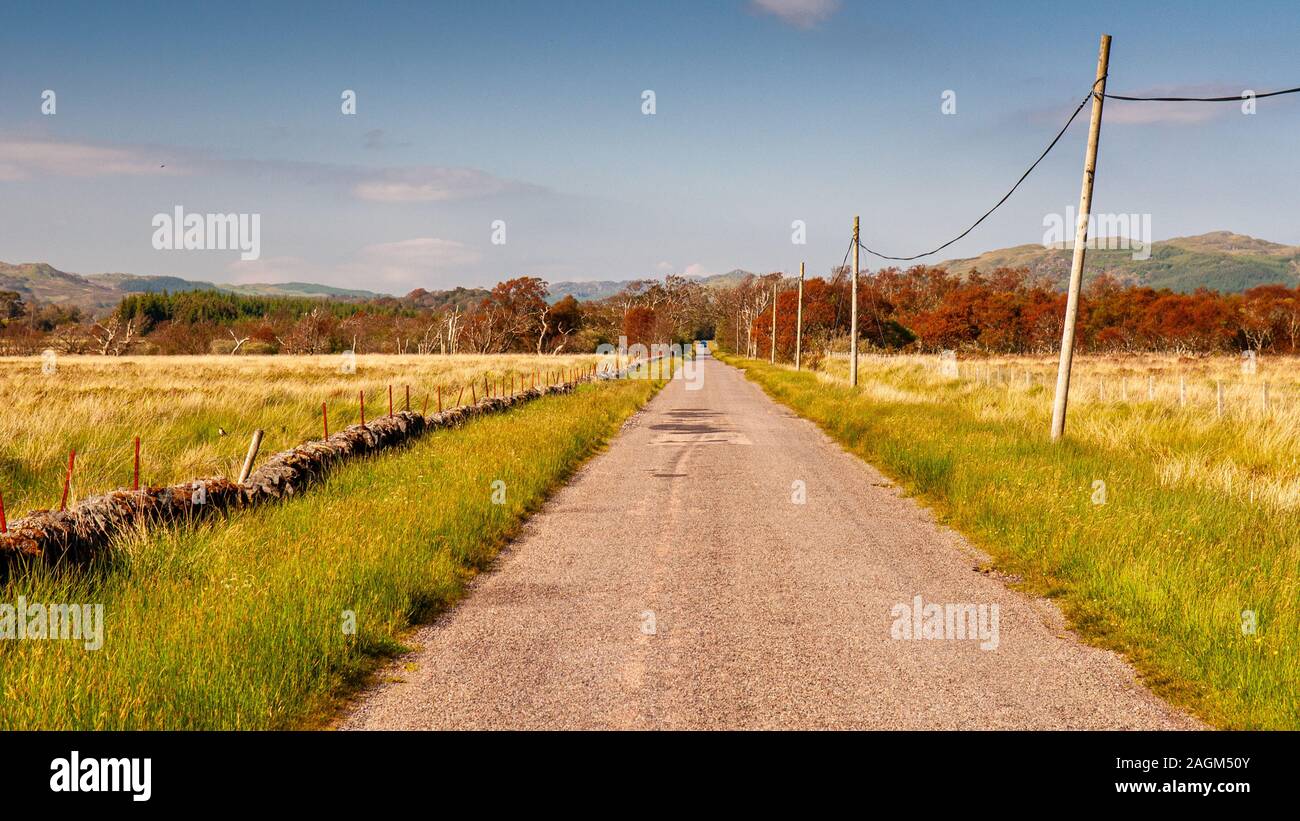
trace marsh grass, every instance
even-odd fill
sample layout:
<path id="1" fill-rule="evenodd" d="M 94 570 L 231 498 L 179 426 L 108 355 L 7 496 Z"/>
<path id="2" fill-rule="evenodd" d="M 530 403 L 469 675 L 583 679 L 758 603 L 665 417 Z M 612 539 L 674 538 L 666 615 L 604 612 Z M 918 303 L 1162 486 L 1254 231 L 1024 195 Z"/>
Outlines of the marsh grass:
<path id="1" fill-rule="evenodd" d="M 91 652 L 70 641 L 0 641 L 0 729 L 262 729 L 319 725 L 383 658 L 400 650 L 404 631 L 457 601 L 471 576 L 488 566 L 525 517 L 653 393 L 659 383 L 644 379 L 581 386 L 574 394 L 544 398 L 509 413 L 477 419 L 460 428 L 433 432 L 403 450 L 342 466 L 308 494 L 274 506 L 242 512 L 197 528 L 177 528 L 129 537 L 88 573 L 30 575 L 12 580 L 0 591 L 0 602 L 103 602 L 106 623 L 103 649 Z M 505 482 L 505 504 L 492 503 L 492 482 Z M 347 612 L 355 614 L 356 634 L 344 633 Z"/>
<path id="2" fill-rule="evenodd" d="M 859 390 L 854 391 L 839 377 L 844 363 L 828 362 L 829 373 L 803 373 L 753 360 L 734 360 L 773 397 L 815 422 L 851 450 L 903 482 L 991 555 L 998 569 L 1024 578 L 1026 589 L 1058 598 L 1075 626 L 1091 641 L 1125 652 L 1156 691 L 1223 728 L 1300 729 L 1300 510 L 1295 493 L 1298 412 L 1283 407 L 1266 414 L 1235 413 L 1227 417 L 1163 400 L 1141 401 L 1089 401 L 1086 391 L 1076 392 L 1065 441 L 1055 446 L 1047 438 L 1052 388 L 1034 380 L 950 379 L 940 375 L 937 359 L 872 357 L 862 361 Z M 1135 364 L 1084 360 L 1076 371 L 1083 382 Z M 1255 614 L 1256 633 L 1243 632 L 1245 610 Z M 1096 481 L 1105 483 L 1105 504 L 1096 504 Z M 1054 374 L 1054 363 L 1019 363 Z"/>

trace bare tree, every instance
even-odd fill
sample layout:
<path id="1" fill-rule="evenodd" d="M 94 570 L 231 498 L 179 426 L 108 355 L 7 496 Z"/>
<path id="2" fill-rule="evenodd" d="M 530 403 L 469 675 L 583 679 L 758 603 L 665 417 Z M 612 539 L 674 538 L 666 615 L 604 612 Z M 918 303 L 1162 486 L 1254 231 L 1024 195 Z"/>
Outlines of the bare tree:
<path id="1" fill-rule="evenodd" d="M 130 320 L 123 324 L 119 316 L 114 314 L 102 322 L 97 322 L 92 326 L 91 333 L 99 347 L 99 353 L 104 356 L 111 354 L 117 356 L 122 354 L 134 339 L 136 327 L 134 319 Z"/>
<path id="2" fill-rule="evenodd" d="M 319 308 L 314 308 L 310 313 L 303 315 L 283 338 L 277 336 L 282 352 L 290 354 L 317 354 L 323 352 L 328 339 L 328 319 Z M 355 352 L 355 336 L 353 349 Z"/>
<path id="3" fill-rule="evenodd" d="M 233 330 L 227 329 L 235 343 L 230 355 L 238 354 L 241 348 L 250 338 L 246 336 L 241 338 L 236 335 Z"/>
<path id="4" fill-rule="evenodd" d="M 461 332 L 462 318 L 460 306 L 453 306 L 444 318 L 445 334 L 445 341 L 446 347 L 442 353 L 446 354 L 458 354 L 459 339 Z"/>

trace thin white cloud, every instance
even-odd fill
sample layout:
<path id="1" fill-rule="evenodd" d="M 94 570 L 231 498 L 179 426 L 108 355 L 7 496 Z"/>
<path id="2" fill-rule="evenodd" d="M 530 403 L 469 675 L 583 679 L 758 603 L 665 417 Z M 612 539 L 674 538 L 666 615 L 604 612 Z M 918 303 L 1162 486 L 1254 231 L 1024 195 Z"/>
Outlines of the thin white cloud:
<path id="1" fill-rule="evenodd" d="M 482 258 L 480 252 L 459 242 L 437 238 L 425 237 L 364 246 L 344 269 L 365 278 L 375 277 L 387 283 L 410 283 L 427 282 L 440 273 L 459 273 L 464 268 L 479 263 Z"/>
<path id="2" fill-rule="evenodd" d="M 501 178 L 480 169 L 428 165 L 380 168 L 287 160 L 268 160 L 222 157 L 211 152 L 182 147 L 136 145 L 124 146 L 60 141 L 51 139 L 0 134 L 0 181 L 15 181 L 46 177 L 91 177 L 133 175 L 165 176 L 182 174 L 204 176 L 286 180 L 301 184 L 338 186 L 363 201 L 389 203 L 449 202 L 501 195 L 547 192 L 542 186 Z"/>
<path id="3" fill-rule="evenodd" d="M 165 175 L 177 173 L 177 169 L 165 167 L 165 163 L 141 147 L 113 147 L 74 142 L 15 138 L 0 138 L 0 180 L 15 181 L 44 177 L 96 177 L 100 176 Z"/>
<path id="4" fill-rule="evenodd" d="M 750 7 L 754 11 L 775 16 L 787 24 L 802 29 L 809 29 L 826 20 L 836 12 L 840 5 L 839 0 L 750 0 Z"/>
<path id="5" fill-rule="evenodd" d="M 410 146 L 409 142 L 402 141 L 398 142 L 393 142 L 390 133 L 384 129 L 377 128 L 366 131 L 363 136 L 363 147 L 369 150 L 375 150 L 380 151 L 392 148 L 405 148 Z"/>
<path id="6" fill-rule="evenodd" d="M 277 283 L 296 281 L 314 281 L 320 277 L 321 268 L 300 257 L 292 256 L 280 256 L 247 261 L 237 260 L 229 264 L 230 282 L 234 284 Z"/>
<path id="7" fill-rule="evenodd" d="M 399 203 L 424 202 L 440 202 L 483 197 L 506 193 L 520 193 L 531 190 L 540 190 L 533 186 L 500 178 L 483 171 L 467 168 L 426 166 L 388 169 L 356 184 L 353 190 L 356 196 L 364 201 Z"/>

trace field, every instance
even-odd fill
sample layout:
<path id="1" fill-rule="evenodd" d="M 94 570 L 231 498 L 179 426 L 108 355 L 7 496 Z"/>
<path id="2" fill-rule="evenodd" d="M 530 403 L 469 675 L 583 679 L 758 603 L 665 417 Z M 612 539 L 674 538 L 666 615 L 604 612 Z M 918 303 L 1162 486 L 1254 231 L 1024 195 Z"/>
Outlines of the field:
<path id="1" fill-rule="evenodd" d="M 400 649 L 404 630 L 455 602 L 474 573 L 488 565 L 526 516 L 658 388 L 659 382 L 634 379 L 581 386 L 574 394 L 543 398 L 520 408 L 426 435 L 409 447 L 342 466 L 304 496 L 266 508 L 246 510 L 201 526 L 133 534 L 85 572 L 38 571 L 9 580 L 0 593 L 0 602 L 99 603 L 104 607 L 104 646 L 94 651 L 70 641 L 0 641 L 0 729 L 280 728 L 319 725 L 382 659 Z M 177 444 L 161 472 L 188 477 L 196 468 L 226 468 L 245 443 L 237 433 L 261 424 L 281 437 L 272 448 L 315 435 L 321 395 L 338 401 L 340 425 L 355 419 L 355 409 L 344 410 L 345 400 L 363 385 L 376 392 L 388 383 L 449 387 L 485 372 L 521 374 L 567 361 L 518 357 L 433 359 L 361 358 L 356 375 L 338 376 L 326 362 L 135 361 L 123 372 L 144 377 L 135 385 L 114 378 L 111 362 L 76 362 L 94 379 L 79 387 L 40 388 L 51 405 L 63 396 L 57 433 L 29 427 L 25 433 L 57 451 L 63 441 L 110 443 L 152 420 L 162 421 Z M 206 432 L 219 419 L 237 442 L 228 455 Z M 165 395 L 186 403 L 185 412 L 169 410 Z M 22 376 L 25 385 L 41 378 L 39 372 Z M 109 404 L 107 397 L 131 398 L 123 405 Z M 111 436 L 96 428 L 115 424 Z M 34 444 L 23 456 L 41 453 Z"/>
<path id="2" fill-rule="evenodd" d="M 499 391 L 501 379 L 531 380 L 533 373 L 594 364 L 598 357 L 458 356 L 454 357 L 363 355 L 349 361 L 340 356 L 298 357 L 251 356 L 153 357 L 59 357 L 51 374 L 43 372 L 42 359 L 0 358 L 0 386 L 10 403 L 0 422 L 0 488 L 10 521 L 31 509 L 58 507 L 70 450 L 77 450 L 70 501 L 132 484 L 135 436 L 141 437 L 141 485 L 160 485 L 215 475 L 237 476 L 253 429 L 265 430 L 262 454 L 270 454 L 322 435 L 321 403 L 326 403 L 332 432 L 360 420 L 359 392 L 365 390 L 368 419 L 388 412 L 388 386 L 393 386 L 395 408 L 402 409 L 408 385 L 413 409 L 420 410 L 427 400 L 434 411 L 438 389 L 446 406 L 453 405 L 463 388 L 463 402 L 470 402 L 470 383 L 481 397 L 484 377 Z"/>
<path id="3" fill-rule="evenodd" d="M 857 391 L 846 385 L 847 363 L 838 358 L 824 360 L 825 372 L 811 373 L 751 360 L 734 360 L 775 398 L 814 421 L 856 453 L 902 481 L 990 554 L 997 569 L 1020 578 L 1028 590 L 1057 597 L 1083 636 L 1126 653 L 1156 691 L 1220 727 L 1300 729 L 1295 683 L 1300 680 L 1300 441 L 1300 362 L 1263 359 L 1247 374 L 1238 359 L 1181 360 L 1173 357 L 1081 358 L 1077 362 L 1066 441 L 1054 446 L 1048 438 L 1055 359 L 1017 358 L 957 362 L 958 377 L 937 357 L 863 357 Z M 1224 383 L 1223 413 L 1219 411 L 1218 383 Z"/>

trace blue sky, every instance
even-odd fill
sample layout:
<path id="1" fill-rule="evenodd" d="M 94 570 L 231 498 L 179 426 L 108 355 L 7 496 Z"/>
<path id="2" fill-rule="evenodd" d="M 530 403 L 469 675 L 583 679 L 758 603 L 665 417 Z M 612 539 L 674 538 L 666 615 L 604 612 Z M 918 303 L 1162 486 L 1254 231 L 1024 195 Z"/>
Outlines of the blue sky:
<path id="1" fill-rule="evenodd" d="M 949 239 L 998 199 L 1049 140 L 1092 83 L 1099 35 L 1114 35 L 1109 91 L 1234 94 L 1300 85 L 1300 6 L 1294 3 L 866 3 L 849 0 L 719 0 L 715 2 L 214 3 L 11 3 L 0 33 L 0 261 L 42 261 L 79 273 L 119 271 L 242 282 L 304 280 L 390 292 L 489 283 L 525 273 L 557 281 L 749 270 L 826 272 L 843 258 L 853 214 L 862 215 L 864 241 L 886 252 L 910 255 Z M 1168 105 L 1107 102 L 1093 211 L 1151 214 L 1155 239 L 1226 229 L 1300 245 L 1299 95 L 1260 101 L 1253 117 L 1234 104 Z M 929 262 L 1043 239 L 1043 218 L 1077 203 L 1087 118 L 1083 117 L 1009 203 L 969 237 Z M 261 214 L 261 259 L 241 262 L 237 251 L 155 251 L 151 218 L 179 205 L 188 211 Z M 807 223 L 807 246 L 790 243 L 793 220 Z M 340 94 L 356 90 L 357 114 L 342 115 Z M 45 89 L 56 92 L 56 114 L 40 113 Z M 490 242 L 494 220 L 506 222 L 505 245 Z M 940 111 L 944 91 L 956 92 L 956 115 Z M 655 91 L 656 113 L 642 114 L 642 91 Z"/>

